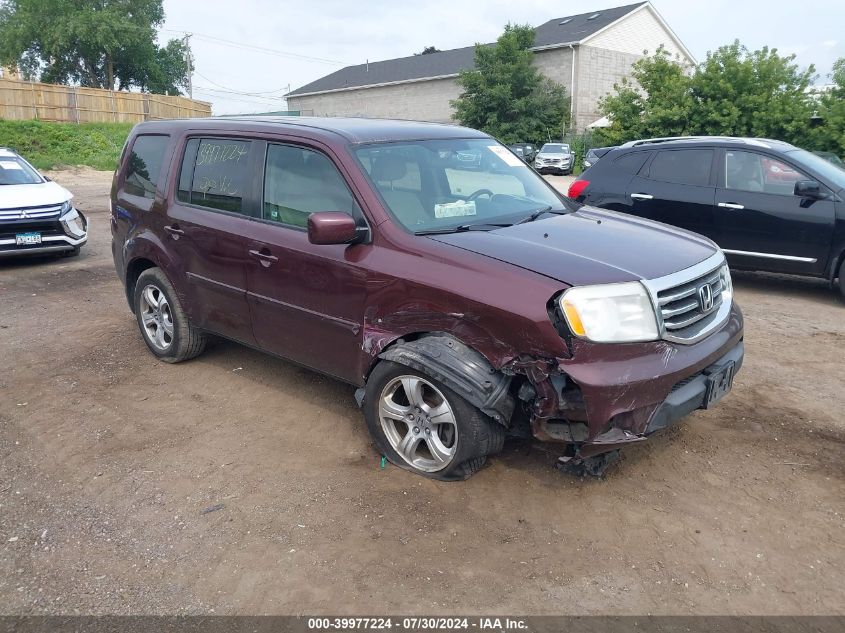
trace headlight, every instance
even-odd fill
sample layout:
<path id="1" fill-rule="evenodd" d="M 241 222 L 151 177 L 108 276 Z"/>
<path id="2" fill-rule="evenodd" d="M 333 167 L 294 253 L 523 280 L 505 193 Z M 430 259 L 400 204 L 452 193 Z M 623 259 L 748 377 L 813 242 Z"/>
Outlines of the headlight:
<path id="1" fill-rule="evenodd" d="M 644 286 L 638 282 L 569 288 L 561 297 L 559 303 L 571 331 L 577 336 L 596 342 L 608 343 L 615 342 L 636 342 L 657 340 L 659 336 L 656 314 L 649 295 Z"/>
<path id="2" fill-rule="evenodd" d="M 62 205 L 60 215 L 63 216 L 68 213 L 74 210 L 74 209 L 70 200 L 66 200 Z"/>
<path id="3" fill-rule="evenodd" d="M 72 207 L 70 200 L 63 205 L 60 219 L 64 232 L 71 237 L 78 239 L 85 236 L 87 232 L 87 224 L 85 220 L 76 209 Z M 69 210 L 65 211 L 65 207 L 69 207 Z"/>
<path id="4" fill-rule="evenodd" d="M 728 264 L 725 262 L 720 271 L 720 276 L 723 286 L 722 297 L 723 303 L 730 303 L 732 300 L 733 291 L 732 280 Z"/>

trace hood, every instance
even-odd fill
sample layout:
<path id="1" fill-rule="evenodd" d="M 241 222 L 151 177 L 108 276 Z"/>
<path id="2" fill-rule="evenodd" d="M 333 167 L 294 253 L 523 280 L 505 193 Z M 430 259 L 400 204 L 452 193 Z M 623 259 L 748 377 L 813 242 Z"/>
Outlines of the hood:
<path id="1" fill-rule="evenodd" d="M 34 184 L 6 185 L 0 186 L 0 209 L 16 209 L 20 208 L 62 204 L 72 198 L 72 194 L 67 190 L 54 182 L 45 182 Z"/>
<path id="2" fill-rule="evenodd" d="M 712 256 L 719 249 L 714 243 L 704 237 L 681 229 L 631 216 L 583 206 L 578 212 L 491 231 L 470 231 L 431 236 L 435 240 L 521 267 L 571 285 L 614 283 L 661 277 L 690 267 Z"/>

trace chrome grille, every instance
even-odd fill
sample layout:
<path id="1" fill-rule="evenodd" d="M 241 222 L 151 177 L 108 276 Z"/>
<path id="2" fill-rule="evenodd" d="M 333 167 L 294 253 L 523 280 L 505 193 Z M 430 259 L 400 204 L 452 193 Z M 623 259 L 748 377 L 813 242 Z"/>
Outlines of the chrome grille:
<path id="1" fill-rule="evenodd" d="M 672 331 L 683 330 L 717 311 L 722 302 L 722 293 L 724 289 L 719 269 L 702 277 L 691 281 L 680 286 L 668 289 L 658 293 L 658 305 L 666 331 Z M 709 288 L 710 303 L 709 307 L 704 305 L 700 295 L 705 287 Z"/>
<path id="2" fill-rule="evenodd" d="M 63 205 L 54 205 L 12 209 L 0 209 L 0 222 L 6 221 L 37 220 L 56 218 L 60 215 L 61 211 Z"/>
<path id="3" fill-rule="evenodd" d="M 643 281 L 651 293 L 658 313 L 663 339 L 684 344 L 693 343 L 707 336 L 717 329 L 729 316 L 731 305 L 731 294 L 726 292 L 727 276 L 724 257 L 721 253 L 717 253 L 706 260 L 685 270 L 661 278 Z"/>

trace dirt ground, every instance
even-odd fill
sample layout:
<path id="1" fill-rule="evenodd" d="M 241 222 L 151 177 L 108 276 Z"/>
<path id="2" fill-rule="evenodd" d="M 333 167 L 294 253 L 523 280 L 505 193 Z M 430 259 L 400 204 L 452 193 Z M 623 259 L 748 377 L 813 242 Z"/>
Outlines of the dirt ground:
<path id="1" fill-rule="evenodd" d="M 467 483 L 431 482 L 388 465 L 383 471 L 349 387 L 230 342 L 217 341 L 198 360 L 175 366 L 159 363 L 146 351 L 112 267 L 107 206 L 109 174 L 76 170 L 55 173 L 53 178 L 72 189 L 92 222 L 91 240 L 78 259 L 3 262 L 0 271 L 0 613 L 431 614 L 844 614 L 845 558 L 845 304 L 821 282 L 736 273 L 737 297 L 747 317 L 746 363 L 726 401 L 629 450 L 603 480 L 578 480 L 554 470 L 555 451 L 537 443 L 512 443 Z"/>

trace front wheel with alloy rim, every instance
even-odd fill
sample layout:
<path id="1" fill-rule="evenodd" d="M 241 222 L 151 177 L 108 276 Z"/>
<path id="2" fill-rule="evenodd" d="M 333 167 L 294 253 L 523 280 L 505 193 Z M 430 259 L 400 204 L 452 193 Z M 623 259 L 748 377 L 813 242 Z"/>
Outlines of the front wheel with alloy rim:
<path id="1" fill-rule="evenodd" d="M 482 467 L 488 455 L 501 450 L 505 434 L 505 428 L 488 417 L 447 387 L 431 377 L 403 365 L 389 361 L 383 361 L 375 367 L 367 382 L 364 409 L 368 427 L 382 453 L 395 465 L 428 477 L 441 480 L 464 480 Z"/>
<path id="2" fill-rule="evenodd" d="M 135 315 L 144 340 L 151 352 L 161 360 L 170 363 L 176 363 L 196 357 L 205 349 L 205 337 L 203 333 L 192 326 L 183 310 L 173 287 L 161 269 L 152 268 L 144 271 L 139 277 L 135 285 L 134 298 Z"/>

